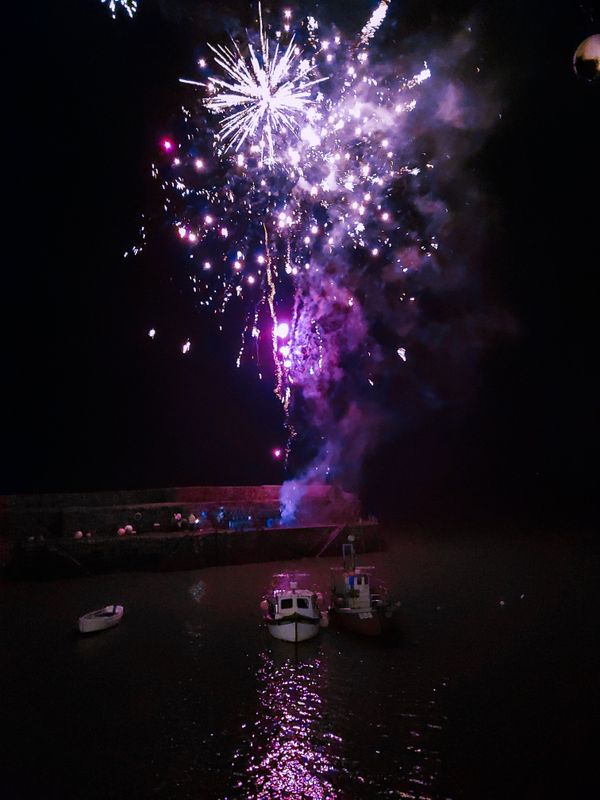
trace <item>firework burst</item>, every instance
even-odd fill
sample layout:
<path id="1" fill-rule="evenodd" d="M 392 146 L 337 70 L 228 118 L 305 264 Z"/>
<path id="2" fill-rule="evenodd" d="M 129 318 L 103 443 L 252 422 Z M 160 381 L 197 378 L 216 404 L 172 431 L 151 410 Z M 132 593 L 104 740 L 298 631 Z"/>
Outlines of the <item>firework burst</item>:
<path id="1" fill-rule="evenodd" d="M 365 397 L 394 363 L 398 369 L 411 363 L 411 333 L 419 316 L 419 294 L 436 280 L 441 268 L 438 235 L 449 211 L 436 195 L 435 171 L 450 158 L 439 131 L 462 128 L 456 88 L 442 78 L 434 79 L 426 61 L 377 60 L 374 43 L 388 13 L 389 2 L 381 0 L 355 39 L 348 41 L 334 28 L 325 31 L 314 17 L 303 18 L 293 29 L 289 10 L 278 25 L 264 23 L 259 6 L 257 39 L 229 47 L 212 45 L 198 63 L 202 79 L 182 81 L 200 87 L 200 114 L 183 106 L 179 129 L 160 143 L 161 156 L 151 170 L 161 186 L 164 209 L 182 246 L 188 250 L 189 277 L 200 306 L 214 312 L 221 330 L 230 303 L 244 304 L 246 317 L 236 364 L 253 359 L 262 378 L 265 353 L 270 352 L 274 365 L 275 391 L 285 410 L 289 436 L 286 457 L 299 419 L 314 428 L 324 447 L 313 465 L 316 480 L 331 477 L 347 457 L 348 440 L 362 441 L 370 430 Z M 373 333 L 374 324 L 385 329 L 386 346 Z"/>
<path id="2" fill-rule="evenodd" d="M 268 313 L 276 380 L 275 391 L 288 412 L 294 388 L 328 381 L 336 372 L 334 364 L 345 344 L 332 345 L 321 324 L 333 307 L 343 303 L 350 325 L 368 339 L 358 296 L 347 284 L 358 253 L 368 262 L 379 259 L 382 264 L 394 254 L 393 213 L 387 210 L 390 187 L 403 176 L 416 176 L 421 170 L 404 164 L 395 137 L 389 138 L 389 126 L 403 124 L 402 119 L 417 106 L 414 91 L 431 75 L 426 65 L 410 78 L 386 82 L 371 74 L 368 44 L 385 19 L 389 3 L 381 2 L 350 48 L 337 33 L 321 38 L 317 20 L 309 18 L 300 24 L 301 48 L 294 33 L 289 32 L 291 12 L 286 12 L 287 44 L 283 44 L 280 29 L 269 38 L 259 5 L 259 44 L 256 50 L 249 41 L 247 60 L 236 42 L 233 49 L 209 46 L 217 65 L 230 79 L 210 75 L 206 81 L 185 81 L 205 88 L 204 105 L 222 117 L 213 136 L 217 160 L 207 147 L 211 134 L 209 120 L 193 120 L 189 111 L 184 111 L 186 130 L 180 139 L 193 143 L 192 148 L 178 146 L 166 139 L 162 146 L 178 176 L 162 183 L 168 194 L 164 207 L 177 208 L 185 197 L 185 212 L 176 222 L 178 236 L 195 250 L 201 246 L 213 257 L 203 261 L 203 280 L 193 279 L 206 304 L 222 314 L 232 298 L 256 297 L 243 332 L 238 366 L 249 341 L 254 342 L 257 361 L 262 308 Z M 291 299 L 286 314 L 289 329 L 284 339 L 275 333 L 285 296 Z M 207 273 L 218 274 L 219 281 L 207 281 Z M 202 147 L 207 157 L 190 157 Z M 191 180 L 189 167 L 192 162 L 196 172 Z"/>
<path id="3" fill-rule="evenodd" d="M 258 140 L 261 156 L 268 165 L 274 164 L 276 151 L 274 137 L 287 131 L 296 135 L 301 121 L 311 119 L 314 101 L 311 95 L 311 87 L 327 78 L 312 78 L 316 65 L 300 57 L 301 51 L 292 37 L 286 47 L 281 48 L 279 42 L 271 43 L 264 30 L 261 9 L 259 5 L 260 47 L 258 53 L 248 43 L 248 57 L 245 59 L 235 41 L 233 50 L 225 46 L 209 47 L 215 55 L 215 61 L 229 78 L 210 77 L 208 86 L 211 96 L 205 100 L 206 107 L 222 117 L 219 138 L 224 143 L 223 152 L 233 148 L 237 153 L 247 139 L 252 142 Z"/>

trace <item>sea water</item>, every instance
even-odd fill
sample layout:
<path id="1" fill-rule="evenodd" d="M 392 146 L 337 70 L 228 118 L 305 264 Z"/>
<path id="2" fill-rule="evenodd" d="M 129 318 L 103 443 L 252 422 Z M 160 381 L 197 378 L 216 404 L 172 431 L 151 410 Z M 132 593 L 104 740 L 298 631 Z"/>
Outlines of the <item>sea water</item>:
<path id="1" fill-rule="evenodd" d="M 3 583 L 2 592 L 1 723 L 4 730 L 0 795 L 5 800 L 160 798 L 166 800 L 328 800 L 502 798 L 575 797 L 591 766 L 592 707 L 597 697 L 596 669 L 597 549 L 592 539 L 567 534 L 532 538 L 527 532 L 443 536 L 395 530 L 388 552 L 359 556 L 360 563 L 372 565 L 401 607 L 399 632 L 389 640 L 376 640 L 322 628 L 317 639 L 296 645 L 271 640 L 261 621 L 259 603 L 274 573 L 295 569 L 310 574 L 309 584 L 328 596 L 330 568 L 339 564 L 337 557 L 255 564 L 170 573 L 120 573 L 59 581 Z M 111 630 L 83 638 L 76 630 L 78 615 L 113 602 L 125 607 L 122 624 Z"/>

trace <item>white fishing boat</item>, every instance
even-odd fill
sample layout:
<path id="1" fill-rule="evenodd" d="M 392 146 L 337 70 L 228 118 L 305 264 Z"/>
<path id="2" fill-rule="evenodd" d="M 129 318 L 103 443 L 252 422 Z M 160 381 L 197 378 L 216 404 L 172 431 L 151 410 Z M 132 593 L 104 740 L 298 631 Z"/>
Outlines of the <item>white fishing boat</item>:
<path id="1" fill-rule="evenodd" d="M 296 642 L 304 641 L 314 637 L 318 634 L 320 627 L 327 626 L 327 617 L 320 612 L 319 604 L 322 600 L 322 596 L 307 588 L 299 588 L 299 579 L 308 577 L 301 573 L 282 573 L 274 576 L 272 589 L 263 599 L 260 604 L 269 632 L 274 638 L 285 641 Z"/>
<path id="2" fill-rule="evenodd" d="M 91 633 L 114 627 L 121 621 L 124 609 L 122 605 L 110 605 L 91 612 L 79 618 L 79 629 L 81 633 Z"/>
<path id="3" fill-rule="evenodd" d="M 349 542 L 342 545 L 343 561 L 342 567 L 336 567 L 331 569 L 332 583 L 331 600 L 329 615 L 332 625 L 354 633 L 358 633 L 369 636 L 378 636 L 396 631 L 399 605 L 391 603 L 382 587 L 376 587 L 374 580 L 374 568 L 367 566 L 357 566 L 353 542 L 353 537 L 349 537 Z"/>

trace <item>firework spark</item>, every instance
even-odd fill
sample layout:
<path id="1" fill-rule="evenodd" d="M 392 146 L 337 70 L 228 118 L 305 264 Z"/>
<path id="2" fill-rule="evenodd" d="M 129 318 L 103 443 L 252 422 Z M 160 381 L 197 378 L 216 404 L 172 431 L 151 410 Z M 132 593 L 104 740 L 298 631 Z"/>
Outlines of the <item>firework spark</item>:
<path id="1" fill-rule="evenodd" d="M 136 12 L 138 4 L 137 0 L 100 0 L 103 4 L 107 5 L 114 20 L 116 17 L 117 9 L 120 8 L 127 13 L 128 17 L 132 18 Z"/>
<path id="2" fill-rule="evenodd" d="M 389 0 L 381 0 L 368 22 L 362 29 L 360 39 L 360 44 L 365 45 L 373 37 L 384 21 L 389 7 Z"/>

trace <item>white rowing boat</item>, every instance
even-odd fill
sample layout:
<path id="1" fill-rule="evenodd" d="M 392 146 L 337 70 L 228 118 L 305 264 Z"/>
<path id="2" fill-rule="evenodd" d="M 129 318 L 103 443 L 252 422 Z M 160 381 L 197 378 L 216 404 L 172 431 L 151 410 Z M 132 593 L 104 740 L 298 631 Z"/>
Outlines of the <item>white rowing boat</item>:
<path id="1" fill-rule="evenodd" d="M 120 605 L 110 605 L 91 612 L 79 618 L 79 629 L 81 633 L 91 633 L 110 628 L 116 626 L 122 619 L 124 608 Z"/>

